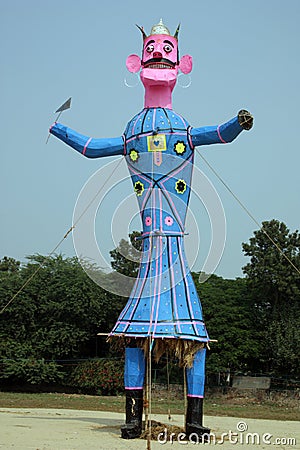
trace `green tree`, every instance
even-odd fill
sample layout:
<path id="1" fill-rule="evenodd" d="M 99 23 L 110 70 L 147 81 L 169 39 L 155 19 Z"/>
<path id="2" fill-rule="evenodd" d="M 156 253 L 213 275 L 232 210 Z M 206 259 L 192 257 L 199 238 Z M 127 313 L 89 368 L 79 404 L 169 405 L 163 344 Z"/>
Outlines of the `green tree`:
<path id="1" fill-rule="evenodd" d="M 299 371 L 299 340 L 297 332 L 300 324 L 300 278 L 299 273 L 293 265 L 300 268 L 300 236 L 298 231 L 290 232 L 285 223 L 274 220 L 263 222 L 261 229 L 254 232 L 254 237 L 250 238 L 249 243 L 243 243 L 243 250 L 246 256 L 250 256 L 250 262 L 242 269 L 246 275 L 247 285 L 251 300 L 254 316 L 255 325 L 258 337 L 264 342 L 264 351 L 262 355 L 262 361 L 267 369 L 283 373 Z M 275 242 L 282 252 L 279 251 L 269 237 Z"/>
<path id="2" fill-rule="evenodd" d="M 117 248 L 109 252 L 112 259 L 111 265 L 113 269 L 120 273 L 129 277 L 136 277 L 138 273 L 139 264 L 142 248 L 142 241 L 143 240 L 139 239 L 142 233 L 135 231 L 129 235 L 129 241 L 122 238 Z"/>
<path id="3" fill-rule="evenodd" d="M 256 363 L 260 350 L 260 344 L 256 339 L 252 326 L 251 311 L 249 304 L 249 298 L 245 280 L 240 278 L 233 280 L 224 279 L 215 275 L 211 275 L 205 283 L 199 283 L 199 274 L 193 274 L 197 290 L 200 297 L 203 309 L 205 322 L 210 338 L 218 341 L 211 343 L 211 350 L 208 354 L 207 366 L 207 370 L 213 372 L 226 370 L 228 368 L 233 371 L 243 370 L 242 371 L 256 370 L 255 361 Z"/>
<path id="4" fill-rule="evenodd" d="M 291 234 L 284 223 L 274 220 L 263 222 L 261 229 L 254 232 L 254 237 L 250 238 L 249 243 L 243 243 L 242 246 L 245 255 L 250 257 L 250 261 L 247 265 L 243 267 L 243 271 L 246 275 L 249 287 L 257 292 L 255 306 L 265 313 L 267 318 L 281 318 L 284 316 L 289 316 L 292 310 L 299 308 L 300 288 L 300 275 L 284 256 L 286 256 L 296 267 L 300 268 L 300 236 L 297 230 Z M 280 253 L 276 246 L 269 240 L 268 235 L 277 244 L 284 254 Z"/>
<path id="5" fill-rule="evenodd" d="M 14 260 L 16 259 L 9 257 L 5 256 L 1 259 L 0 260 L 0 272 L 7 272 L 12 273 L 17 272 L 20 268 L 20 261 Z"/>
<path id="6" fill-rule="evenodd" d="M 112 293 L 111 296 L 113 303 L 118 316 L 124 307 L 131 292 L 138 274 L 141 256 L 142 246 L 141 232 L 134 231 L 129 236 L 129 240 L 121 239 L 117 247 L 110 252 L 111 260 L 111 264 L 113 271 L 107 275 L 102 285 L 107 290 Z"/>
<path id="7" fill-rule="evenodd" d="M 38 361 L 43 368 L 43 360 L 55 360 L 80 357 L 95 356 L 95 344 L 97 332 L 108 332 L 114 323 L 118 314 L 111 299 L 111 294 L 100 287 L 91 280 L 84 271 L 76 258 L 64 258 L 60 255 L 49 257 L 38 255 L 28 257 L 29 262 L 17 272 L 6 272 L 1 274 L 0 299 L 0 308 L 6 305 L 13 295 L 33 273 L 37 272 L 32 280 L 0 316 L 0 358 L 18 361 L 24 369 L 24 360 L 28 359 Z M 29 364 L 30 369 L 36 368 L 39 364 Z"/>

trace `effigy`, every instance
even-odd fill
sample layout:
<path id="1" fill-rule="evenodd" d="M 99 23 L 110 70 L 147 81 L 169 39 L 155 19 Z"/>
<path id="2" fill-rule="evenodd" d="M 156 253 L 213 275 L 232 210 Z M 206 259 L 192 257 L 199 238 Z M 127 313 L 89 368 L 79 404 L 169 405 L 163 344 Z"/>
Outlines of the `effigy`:
<path id="1" fill-rule="evenodd" d="M 188 55 L 179 58 L 178 41 L 179 26 L 173 36 L 160 19 L 159 24 L 153 26 L 149 36 L 139 27 L 143 37 L 142 59 L 137 55 L 130 55 L 125 64 L 131 73 L 139 73 L 145 89 L 144 108 L 128 122 L 123 135 L 115 138 L 92 138 L 81 134 L 57 122 L 49 129 L 52 134 L 88 158 L 123 155 L 126 160 L 139 206 L 142 224 L 142 254 L 138 276 L 127 303 L 109 336 L 122 339 L 125 343 L 125 366 L 126 422 L 121 429 L 122 438 L 129 439 L 140 436 L 142 429 L 143 399 L 146 359 L 147 350 L 153 351 L 157 359 L 167 352 L 173 354 L 186 369 L 187 391 L 186 432 L 187 437 L 194 433 L 200 437 L 209 434 L 210 430 L 203 425 L 203 408 L 206 350 L 210 340 L 204 321 L 201 303 L 186 258 L 184 248 L 185 221 L 190 197 L 195 147 L 219 143 L 223 144 L 231 142 L 244 130 L 249 130 L 253 124 L 253 117 L 247 110 L 241 110 L 236 117 L 221 125 L 195 128 L 172 109 L 172 94 L 179 72 L 186 74 L 192 71 L 192 57 Z"/>

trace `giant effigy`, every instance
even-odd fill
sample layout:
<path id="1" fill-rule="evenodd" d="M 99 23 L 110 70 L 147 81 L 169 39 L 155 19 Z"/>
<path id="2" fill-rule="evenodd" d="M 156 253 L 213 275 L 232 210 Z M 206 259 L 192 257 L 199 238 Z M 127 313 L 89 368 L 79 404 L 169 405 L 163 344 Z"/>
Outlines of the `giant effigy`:
<path id="1" fill-rule="evenodd" d="M 121 136 L 112 138 L 93 138 L 80 134 L 64 125 L 55 122 L 49 132 L 88 158 L 98 158 L 108 156 L 125 156 L 139 207 L 142 224 L 142 253 L 138 275 L 127 303 L 110 334 L 111 338 L 123 339 L 125 343 L 125 364 L 126 422 L 121 429 L 122 438 L 129 439 L 139 437 L 142 431 L 143 399 L 146 359 L 149 348 L 158 358 L 167 352 L 173 354 L 186 369 L 187 391 L 186 432 L 187 437 L 194 433 L 199 437 L 209 434 L 210 430 L 203 425 L 203 406 L 206 351 L 210 340 L 204 321 L 201 304 L 186 258 L 184 248 L 185 221 L 190 197 L 195 147 L 213 144 L 223 144 L 231 142 L 244 130 L 249 130 L 253 124 L 253 117 L 247 110 L 241 110 L 236 117 L 223 124 L 215 126 L 194 127 L 189 125 L 188 121 L 172 109 L 172 93 L 179 73 L 188 74 L 192 69 L 192 57 L 188 55 L 179 58 L 178 40 L 179 26 L 173 36 L 160 19 L 159 24 L 153 26 L 148 37 L 142 27 L 138 27 L 142 33 L 143 41 L 142 59 L 137 55 L 130 55 L 125 64 L 131 73 L 140 73 L 140 78 L 145 89 L 144 108 L 130 120 Z"/>

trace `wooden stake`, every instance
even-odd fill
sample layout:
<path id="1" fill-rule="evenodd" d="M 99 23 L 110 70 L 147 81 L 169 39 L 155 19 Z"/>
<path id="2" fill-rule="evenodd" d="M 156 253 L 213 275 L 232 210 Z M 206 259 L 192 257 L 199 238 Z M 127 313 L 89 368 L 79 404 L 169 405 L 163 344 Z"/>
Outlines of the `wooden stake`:
<path id="1" fill-rule="evenodd" d="M 171 418 L 170 399 L 170 384 L 169 367 L 169 354 L 168 349 L 166 354 L 167 362 L 167 392 L 168 410 L 168 419 L 170 422 Z"/>
<path id="2" fill-rule="evenodd" d="M 183 370 L 184 380 L 184 425 L 183 425 L 185 429 L 186 418 L 187 408 L 187 386 L 186 373 L 186 369 L 184 366 Z"/>
<path id="3" fill-rule="evenodd" d="M 147 438 L 147 450 L 151 450 L 151 382 L 152 384 L 151 377 L 151 371 L 152 367 L 151 362 L 151 351 L 152 349 L 151 334 L 148 339 L 149 343 L 148 352 L 148 365 L 147 363 L 148 370 L 147 385 L 148 395 L 147 393 L 148 399 L 148 424 L 147 431 L 148 429 Z"/>
<path id="4" fill-rule="evenodd" d="M 145 430 L 149 429 L 148 428 L 149 412 L 149 396 L 148 398 L 149 390 L 149 385 L 148 366 L 148 357 L 147 355 L 146 362 L 146 380 L 145 399 Z"/>

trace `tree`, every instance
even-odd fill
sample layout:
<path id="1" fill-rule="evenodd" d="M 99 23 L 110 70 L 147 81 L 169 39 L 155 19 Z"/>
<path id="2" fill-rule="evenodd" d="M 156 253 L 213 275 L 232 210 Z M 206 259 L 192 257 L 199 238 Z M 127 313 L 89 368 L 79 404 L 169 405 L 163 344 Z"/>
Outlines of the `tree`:
<path id="1" fill-rule="evenodd" d="M 111 295 L 96 284 L 88 277 L 76 258 L 64 258 L 60 255 L 45 257 L 41 255 L 28 256 L 29 262 L 17 272 L 1 273 L 0 300 L 0 308 L 7 304 L 14 294 L 35 271 L 35 276 L 14 301 L 8 306 L 0 317 L 0 358 L 14 360 L 18 365 L 7 367 L 8 374 L 13 370 L 17 371 L 17 366 L 24 367 L 24 360 L 32 360 L 37 362 L 25 366 L 32 371 L 39 363 L 42 368 L 44 360 L 56 360 L 91 356 L 95 356 L 95 344 L 97 332 L 102 331 L 107 332 L 115 321 L 119 311 L 115 311 L 114 305 L 111 299 Z M 30 373 L 23 370 L 17 373 Z"/>
<path id="2" fill-rule="evenodd" d="M 249 304 L 249 298 L 245 280 L 240 278 L 235 280 L 227 280 L 215 275 L 211 275 L 205 283 L 199 283 L 199 274 L 193 274 L 197 291 L 201 300 L 206 326 L 211 339 L 215 339 L 218 341 L 211 344 L 211 350 L 208 354 L 207 367 L 208 372 L 225 371 L 228 367 L 232 371 L 242 370 L 243 371 L 256 370 L 256 362 L 259 355 L 260 347 L 260 342 L 256 340 L 255 334 L 252 327 L 251 310 Z"/>
<path id="3" fill-rule="evenodd" d="M 138 272 L 140 257 L 142 249 L 142 240 L 137 238 L 141 238 L 141 233 L 134 230 L 129 236 L 129 241 L 122 238 L 117 248 L 109 252 L 112 258 L 111 265 L 113 269 L 126 276 L 135 278 L 137 276 Z"/>
<path id="4" fill-rule="evenodd" d="M 299 356 L 300 354 L 300 336 L 299 332 L 300 328 L 300 316 L 298 312 L 297 314 L 284 320 L 279 319 L 271 321 L 267 326 L 265 333 L 265 340 L 268 358 L 266 358 L 272 370 L 277 373 L 285 375 L 288 374 L 299 378 L 300 372 Z"/>
<path id="5" fill-rule="evenodd" d="M 259 338 L 263 340 L 265 344 L 263 360 L 269 370 L 294 372 L 299 370 L 299 340 L 296 336 L 295 330 L 299 329 L 300 321 L 300 275 L 293 265 L 300 269 L 300 236 L 297 230 L 291 233 L 284 223 L 274 220 L 263 222 L 261 229 L 254 232 L 254 237 L 250 238 L 249 243 L 242 243 L 244 254 L 250 257 L 250 262 L 242 269 L 246 275 L 247 286 L 252 299 L 252 306 L 254 314 L 254 321 Z M 282 252 L 279 251 L 269 237 L 278 245 Z"/>
<path id="6" fill-rule="evenodd" d="M 0 272 L 4 272 L 13 273 L 17 272 L 20 268 L 20 261 L 15 260 L 15 259 L 10 257 L 4 256 L 3 259 L 0 260 Z"/>
<path id="7" fill-rule="evenodd" d="M 276 220 L 272 220 L 268 222 L 263 222 L 261 229 L 254 232 L 254 237 L 250 238 L 249 243 L 242 243 L 243 250 L 246 256 L 250 256 L 250 263 L 243 267 L 243 271 L 246 275 L 248 282 L 248 286 L 256 293 L 255 298 L 255 306 L 260 309 L 260 312 L 265 314 L 268 320 L 289 317 L 293 311 L 299 309 L 300 289 L 300 275 L 285 257 L 287 257 L 296 267 L 300 268 L 300 236 L 297 230 L 291 234 L 285 224 Z M 283 255 L 270 240 L 269 235 L 283 252 Z"/>

